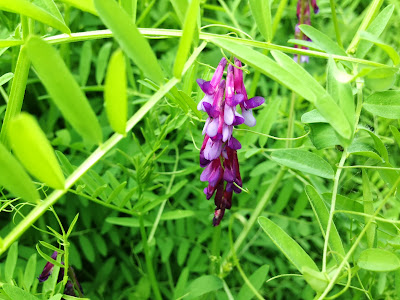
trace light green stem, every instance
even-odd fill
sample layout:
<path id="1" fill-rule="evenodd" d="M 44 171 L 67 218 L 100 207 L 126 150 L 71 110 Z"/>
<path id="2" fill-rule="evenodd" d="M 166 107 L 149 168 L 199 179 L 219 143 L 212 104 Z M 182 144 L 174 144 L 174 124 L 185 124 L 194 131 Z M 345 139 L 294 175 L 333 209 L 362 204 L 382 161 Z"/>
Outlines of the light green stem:
<path id="1" fill-rule="evenodd" d="M 334 180 L 333 190 L 332 194 L 330 211 L 329 215 L 327 228 L 325 232 L 325 238 L 323 251 L 322 272 L 326 272 L 327 260 L 328 247 L 331 228 L 332 228 L 333 218 L 335 211 L 336 201 L 337 195 L 340 176 L 343 169 L 342 168 L 346 160 L 347 156 L 347 149 L 345 149 L 342 153 L 342 155 L 335 175 Z"/>
<path id="2" fill-rule="evenodd" d="M 383 0 L 373 0 L 366 14 L 366 15 L 357 31 L 346 52 L 350 54 L 356 53 L 356 49 L 360 40 L 360 34 L 361 32 L 366 30 L 372 20 L 372 19 L 380 8 L 383 2 Z"/>
<path id="3" fill-rule="evenodd" d="M 340 31 L 337 18 L 335 6 L 335 2 L 334 0 L 330 0 L 330 4 L 331 8 L 332 18 L 334 25 L 336 37 L 337 42 L 339 46 L 343 48 L 342 39 L 341 41 Z"/>
<path id="4" fill-rule="evenodd" d="M 154 295 L 157 300 L 162 300 L 163 298 L 162 297 L 159 289 L 157 280 L 155 275 L 153 266 L 152 259 L 148 245 L 146 231 L 144 226 L 144 222 L 143 217 L 141 214 L 139 218 L 140 224 L 140 230 L 142 237 L 142 241 L 143 247 L 146 263 L 148 275 L 150 280 Z"/>
<path id="5" fill-rule="evenodd" d="M 55 190 L 42 202 L 33 209 L 4 239 L 0 245 L 0 255 L 6 251 L 11 245 L 20 236 L 30 227 L 31 227 L 36 220 L 47 211 L 50 206 L 57 202 L 58 199 L 63 195 L 95 164 L 107 153 L 121 140 L 125 137 L 121 134 L 115 133 L 106 142 L 101 145 L 66 179 L 64 190 Z M 177 84 L 179 80 L 175 78 L 173 78 L 159 89 L 129 120 L 127 123 L 126 132 L 130 132 L 132 129 L 155 104 L 173 87 Z"/>

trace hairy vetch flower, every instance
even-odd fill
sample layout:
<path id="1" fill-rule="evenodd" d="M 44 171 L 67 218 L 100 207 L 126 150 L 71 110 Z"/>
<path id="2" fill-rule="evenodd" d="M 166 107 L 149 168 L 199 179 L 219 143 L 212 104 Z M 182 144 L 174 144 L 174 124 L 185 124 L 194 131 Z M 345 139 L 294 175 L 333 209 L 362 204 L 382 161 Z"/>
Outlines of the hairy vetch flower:
<path id="1" fill-rule="evenodd" d="M 54 264 L 50 262 L 47 262 L 41 274 L 39 275 L 38 279 L 41 283 L 45 281 L 49 278 L 52 273 L 54 268 Z M 68 280 L 66 285 L 65 286 L 64 290 L 64 294 L 72 296 L 76 296 L 75 290 L 74 289 L 74 285 L 71 280 Z M 74 271 L 72 267 L 70 265 L 68 274 L 73 277 L 73 278 L 77 285 L 81 293 L 82 294 L 83 294 L 83 290 L 77 279 Z M 57 283 L 61 282 L 63 280 L 64 274 L 64 268 L 60 268 L 59 275 L 58 273 Z M 58 254 L 55 250 L 51 256 L 52 259 L 56 260 Z M 61 263 L 64 265 L 63 261 Z"/>
<path id="2" fill-rule="evenodd" d="M 311 25 L 310 11 L 310 7 L 309 0 L 298 0 L 297 5 L 297 10 L 296 15 L 297 13 L 298 22 L 295 27 L 295 38 L 297 39 L 301 39 L 307 41 L 311 41 L 311 39 L 301 32 L 299 26 L 303 24 Z M 319 8 L 317 5 L 316 0 L 311 0 L 311 4 L 313 8 L 314 13 L 316 14 L 319 12 Z M 308 63 L 309 61 L 309 57 L 307 56 L 302 55 L 300 59 L 301 64 L 302 63 Z M 296 54 L 294 55 L 294 59 L 297 63 L 298 61 L 298 55 Z M 305 46 L 301 46 L 301 49 L 305 49 L 305 50 L 309 49 L 309 48 Z M 293 47 L 298 48 L 298 44 Z"/>
<path id="3" fill-rule="evenodd" d="M 241 147 L 240 142 L 232 136 L 234 125 L 245 124 L 249 126 L 255 126 L 256 122 L 251 109 L 259 106 L 265 102 L 264 98 L 260 97 L 255 97 L 248 99 L 247 93 L 244 85 L 243 78 L 242 64 L 238 59 L 234 58 L 234 65 L 228 64 L 226 80 L 222 79 L 227 62 L 226 58 L 222 58 L 210 82 L 198 78 L 197 82 L 205 95 L 198 105 L 198 110 L 205 111 L 208 115 L 203 131 L 205 137 L 200 152 L 200 166 L 205 168 L 200 177 L 201 181 L 208 182 L 208 186 L 204 190 L 208 201 L 215 193 L 214 202 L 216 206 L 213 222 L 214 227 L 220 224 L 226 209 L 230 209 L 232 204 L 232 193 L 241 193 L 242 182 L 239 167 L 237 152 Z M 239 104 L 242 114 L 236 111 Z"/>

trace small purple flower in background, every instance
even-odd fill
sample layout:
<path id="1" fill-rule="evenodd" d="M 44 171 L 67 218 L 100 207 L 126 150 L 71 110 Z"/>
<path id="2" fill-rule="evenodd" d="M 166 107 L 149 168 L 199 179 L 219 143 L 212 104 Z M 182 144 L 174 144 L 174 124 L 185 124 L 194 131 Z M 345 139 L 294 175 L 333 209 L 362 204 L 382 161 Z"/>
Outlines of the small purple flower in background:
<path id="1" fill-rule="evenodd" d="M 45 281 L 49 278 L 52 273 L 54 268 L 54 264 L 50 262 L 47 262 L 42 272 L 39 276 L 38 279 L 41 283 Z M 76 295 L 73 282 L 70 280 L 68 280 L 66 286 L 65 284 L 64 293 L 65 295 L 76 296 Z M 71 278 L 75 281 L 80 291 L 81 295 L 83 295 L 83 291 L 81 286 L 77 280 L 75 273 L 72 267 L 70 265 L 68 269 L 69 273 L 68 274 L 74 278 Z M 58 273 L 57 283 L 61 282 L 63 280 L 64 274 L 64 268 L 60 268 L 59 275 Z M 51 256 L 52 259 L 56 260 L 58 254 L 55 250 Z M 64 265 L 63 261 L 62 264 Z"/>
<path id="2" fill-rule="evenodd" d="M 213 225 L 218 227 L 223 217 L 226 209 L 230 209 L 232 205 L 232 193 L 241 193 L 242 182 L 239 167 L 237 152 L 241 147 L 240 142 L 232 136 L 234 125 L 245 124 L 249 126 L 255 126 L 256 121 L 251 110 L 263 104 L 265 100 L 261 97 L 255 97 L 248 99 L 247 93 L 244 85 L 243 78 L 242 64 L 238 59 L 234 59 L 234 65 L 228 64 L 226 80 L 222 79 L 227 60 L 222 58 L 210 82 L 199 78 L 197 82 L 205 95 L 198 105 L 198 110 L 207 112 L 208 117 L 203 130 L 205 137 L 200 152 L 200 166 L 205 168 L 200 177 L 201 181 L 208 182 L 208 186 L 204 190 L 208 201 L 215 193 L 214 202 L 216 206 L 213 221 Z M 242 114 L 236 112 L 239 104 Z"/>
<path id="3" fill-rule="evenodd" d="M 53 272 L 54 264 L 50 263 L 52 262 L 47 262 L 41 274 L 39 275 L 38 280 L 41 282 L 43 282 L 47 280 L 52 273 Z M 51 258 L 55 260 L 57 259 L 57 254 L 58 254 L 55 250 L 51 256 Z"/>
<path id="4" fill-rule="evenodd" d="M 299 26 L 303 24 L 311 25 L 310 11 L 310 7 L 309 0 L 298 0 L 297 5 L 297 10 L 296 15 L 297 13 L 298 22 L 295 27 L 295 38 L 297 39 L 301 39 L 307 41 L 311 41 L 311 39 L 301 32 Z M 317 5 L 316 0 L 311 0 L 311 4 L 313 8 L 314 13 L 316 14 L 319 12 L 319 8 Z M 309 61 L 309 57 L 307 56 L 302 55 L 300 59 L 301 64 L 302 63 L 308 63 Z M 297 63 L 298 61 L 298 55 L 296 54 L 294 55 L 294 59 Z M 310 48 L 301 45 L 301 49 L 307 50 Z M 300 46 L 296 45 L 293 47 L 297 48 Z"/>

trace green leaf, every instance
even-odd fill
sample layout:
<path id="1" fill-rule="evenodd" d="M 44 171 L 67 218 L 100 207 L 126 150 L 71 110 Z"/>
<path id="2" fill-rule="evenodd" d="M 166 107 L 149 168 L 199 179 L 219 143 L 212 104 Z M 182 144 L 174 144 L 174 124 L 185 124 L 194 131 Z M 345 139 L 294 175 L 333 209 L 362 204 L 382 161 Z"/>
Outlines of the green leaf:
<path id="1" fill-rule="evenodd" d="M 64 250 L 58 248 L 48 243 L 43 241 L 39 241 L 40 244 L 48 249 L 52 250 L 53 252 L 55 251 L 59 253 L 60 254 L 64 254 Z"/>
<path id="2" fill-rule="evenodd" d="M 122 49 L 135 64 L 143 71 L 145 75 L 158 84 L 163 83 L 164 79 L 163 71 L 162 70 L 153 51 L 148 42 L 141 34 L 127 13 L 113 0 L 94 0 L 95 7 L 98 12 L 100 17 L 105 24 L 113 33 L 114 38 L 118 41 Z"/>
<path id="3" fill-rule="evenodd" d="M 328 226 L 329 213 L 328 209 L 325 204 L 321 197 L 312 185 L 307 185 L 305 188 L 306 193 L 309 200 L 314 213 L 316 217 L 322 233 L 325 239 L 326 234 L 326 230 Z M 339 257 L 338 262 L 340 262 L 342 258 L 345 254 L 344 248 L 341 239 L 334 223 L 333 222 L 330 231 L 328 244 L 331 250 L 337 253 L 342 256 L 342 257 Z"/>
<path id="4" fill-rule="evenodd" d="M 30 178 L 23 168 L 19 163 L 0 142 L 0 185 L 4 186 L 8 190 L 16 196 L 23 198 L 25 200 L 36 203 L 40 198 L 39 194 Z"/>
<path id="5" fill-rule="evenodd" d="M 309 123 L 310 131 L 311 131 L 309 136 L 313 145 L 319 150 L 320 149 L 331 148 L 341 144 L 341 141 L 339 140 L 335 131 L 331 125 L 324 123 L 311 123 L 310 125 Z"/>
<path id="6" fill-rule="evenodd" d="M 79 216 L 79 213 L 77 213 L 71 223 L 66 234 L 67 239 L 68 238 L 72 232 L 73 228 L 74 230 L 75 225 L 78 220 Z"/>
<path id="7" fill-rule="evenodd" d="M 16 265 L 18 257 L 18 242 L 14 242 L 11 246 L 8 251 L 7 257 L 5 262 L 4 273 L 5 280 L 7 283 L 11 282 L 14 276 L 14 272 Z"/>
<path id="8" fill-rule="evenodd" d="M 385 91 L 391 88 L 394 84 L 397 77 L 398 68 L 394 67 L 393 68 L 387 67 L 383 67 L 381 68 L 376 68 L 369 71 L 365 77 L 365 82 L 366 86 L 374 91 Z"/>
<path id="9" fill-rule="evenodd" d="M 65 25 L 64 21 L 60 20 L 60 19 L 44 9 L 27 0 L 0 0 L 0 10 L 2 10 L 24 15 L 31 18 L 48 25 L 59 30 L 64 33 L 70 34 L 70 29 Z"/>
<path id="10" fill-rule="evenodd" d="M 264 231 L 269 237 L 272 241 L 280 250 L 286 257 L 298 270 L 301 274 L 304 267 L 307 267 L 315 271 L 319 271 L 318 267 L 308 254 L 304 250 L 303 248 L 284 231 L 280 227 L 270 220 L 264 217 L 259 217 L 258 222 Z"/>
<path id="11" fill-rule="evenodd" d="M 65 22 L 57 6 L 53 0 L 34 0 L 30 2 L 32 2 L 39 7 L 45 10 L 62 22 L 65 24 Z"/>
<path id="12" fill-rule="evenodd" d="M 314 153 L 299 149 L 283 149 L 272 152 L 271 159 L 275 161 L 280 164 L 299 171 L 311 174 L 325 178 L 332 179 L 334 175 L 334 172 L 331 166 L 322 158 Z"/>
<path id="13" fill-rule="evenodd" d="M 55 266 L 59 267 L 60 268 L 64 268 L 64 265 L 60 262 L 56 260 L 55 260 L 50 256 L 46 254 L 40 249 L 39 244 L 36 244 L 36 250 L 38 251 L 39 255 L 43 257 L 46 261 L 51 263 Z"/>
<path id="14" fill-rule="evenodd" d="M 398 146 L 400 147 L 400 134 L 399 130 L 395 127 L 391 125 L 389 126 L 395 140 Z"/>
<path id="15" fill-rule="evenodd" d="M 14 77 L 14 74 L 10 72 L 9 73 L 3 74 L 0 78 L 0 86 L 4 85 L 5 84 L 9 81 Z"/>
<path id="16" fill-rule="evenodd" d="M 329 281 L 326 274 L 319 272 L 316 271 L 307 267 L 303 267 L 303 276 L 306 281 L 317 293 L 321 293 L 325 290 L 328 285 Z"/>
<path id="17" fill-rule="evenodd" d="M 37 72 L 40 79 L 45 86 L 51 97 L 67 120 L 71 123 L 72 127 L 85 138 L 91 142 L 98 143 L 102 143 L 102 133 L 100 125 L 85 95 L 82 91 L 57 51 L 51 46 L 38 37 L 30 37 L 27 43 L 28 54 Z"/>
<path id="18" fill-rule="evenodd" d="M 400 91 L 396 90 L 391 91 L 387 91 L 379 92 L 374 93 L 367 98 L 364 103 L 363 106 L 366 110 L 374 115 L 390 119 L 400 119 Z"/>
<path id="19" fill-rule="evenodd" d="M 373 43 L 379 47 L 386 52 L 392 61 L 394 65 L 398 65 L 400 62 L 400 57 L 399 55 L 392 46 L 386 44 L 372 34 L 367 32 L 362 32 L 361 31 L 360 36 L 363 40 L 366 40 Z"/>
<path id="20" fill-rule="evenodd" d="M 29 291 L 33 283 L 36 278 L 36 270 L 37 254 L 35 253 L 30 256 L 30 257 L 25 268 L 23 283 L 24 282 L 25 289 L 26 288 L 28 292 Z"/>
<path id="21" fill-rule="evenodd" d="M 258 131 L 264 134 L 270 134 L 270 131 L 272 127 L 279 115 L 279 109 L 281 102 L 279 98 L 278 97 L 274 97 L 274 99 L 271 99 L 268 104 L 259 114 L 262 117 L 257 124 L 257 130 L 254 131 Z M 268 138 L 269 137 L 263 136 L 259 136 L 258 138 L 259 144 L 262 148 L 266 145 Z"/>
<path id="22" fill-rule="evenodd" d="M 58 0 L 65 3 L 66 3 L 83 11 L 89 12 L 90 13 L 94 15 L 98 15 L 97 14 L 93 1 L 94 0 Z"/>
<path id="23" fill-rule="evenodd" d="M 183 69 L 189 54 L 190 48 L 196 32 L 199 33 L 196 31 L 197 17 L 200 9 L 199 0 L 192 0 L 187 10 L 183 28 L 182 36 L 181 36 L 177 52 L 173 69 L 173 75 L 177 78 L 181 78 Z"/>
<path id="24" fill-rule="evenodd" d="M 185 16 L 185 14 L 187 10 L 188 5 L 188 1 L 186 0 L 170 0 L 171 3 L 179 20 L 181 24 L 184 24 Z"/>
<path id="25" fill-rule="evenodd" d="M 304 85 L 314 93 L 316 99 L 313 103 L 321 114 L 332 126 L 338 133 L 340 135 L 346 139 L 350 139 L 353 131 L 343 111 L 339 106 L 321 85 L 303 68 L 290 57 L 283 53 L 278 51 L 271 51 L 271 53 L 280 65 L 297 77 L 301 79 Z"/>
<path id="26" fill-rule="evenodd" d="M 361 252 L 360 256 L 357 261 L 357 265 L 361 268 L 371 271 L 380 272 L 388 272 L 396 270 L 400 268 L 400 259 L 392 252 L 382 249 L 374 248 L 370 248 Z"/>
<path id="27" fill-rule="evenodd" d="M 248 278 L 250 282 L 251 282 L 255 289 L 259 290 L 262 286 L 265 281 L 269 271 L 269 265 L 264 265 L 260 267 Z M 246 283 L 244 283 L 236 299 L 239 300 L 250 300 L 254 297 L 254 293 L 251 290 Z"/>
<path id="28" fill-rule="evenodd" d="M 186 293 L 188 293 L 188 296 L 184 298 L 186 299 L 197 299 L 201 296 L 208 293 L 216 291 L 222 288 L 223 284 L 222 280 L 218 277 L 213 275 L 204 275 L 192 281 L 188 288 L 186 289 Z"/>
<path id="29" fill-rule="evenodd" d="M 112 45 L 111 41 L 106 43 L 104 43 L 100 49 L 97 59 L 95 76 L 96 80 L 96 84 L 101 85 L 105 75 L 106 69 L 111 51 Z"/>
<path id="30" fill-rule="evenodd" d="M 16 286 L 9 284 L 5 284 L 1 286 L 3 290 L 10 299 L 21 300 L 38 300 L 40 299 L 36 297 L 27 292 L 20 288 Z"/>
<path id="31" fill-rule="evenodd" d="M 104 93 L 105 105 L 108 119 L 110 124 L 114 131 L 124 135 L 126 134 L 127 112 L 127 83 L 125 59 L 123 53 L 120 49 L 115 51 L 111 57 L 108 67 L 106 76 Z"/>
<path id="32" fill-rule="evenodd" d="M 369 129 L 368 128 L 360 127 L 360 130 L 365 131 L 369 134 L 372 139 L 373 139 L 376 150 L 377 150 L 384 161 L 388 163 L 389 161 L 389 155 L 386 147 L 380 138 L 373 132 Z"/>
<path id="33" fill-rule="evenodd" d="M 8 137 L 14 152 L 17 157 L 27 170 L 34 176 L 54 189 L 64 189 L 65 180 L 60 166 L 55 155 L 54 151 L 51 146 L 44 133 L 37 122 L 34 117 L 26 113 L 22 113 L 12 120 L 9 128 Z"/>
<path id="34" fill-rule="evenodd" d="M 92 46 L 90 41 L 85 41 L 82 46 L 82 48 L 80 54 L 79 72 L 80 78 L 80 83 L 82 86 L 86 86 L 91 69 L 92 51 Z"/>
<path id="35" fill-rule="evenodd" d="M 347 54 L 344 49 L 343 49 L 336 43 L 330 39 L 327 35 L 313 27 L 309 25 L 303 24 L 299 26 L 300 30 L 311 39 L 313 43 L 314 43 L 320 48 L 327 53 L 332 54 L 334 54 L 342 56 L 347 56 Z"/>
<path id="36" fill-rule="evenodd" d="M 374 212 L 374 208 L 372 196 L 368 175 L 365 169 L 362 170 L 363 192 L 363 197 L 364 213 L 371 215 L 373 215 L 375 211 Z M 367 230 L 366 234 L 368 245 L 371 249 L 373 247 L 375 238 L 376 224 L 372 223 Z M 374 218 L 370 217 L 365 217 L 365 223 L 366 223 L 372 219 Z"/>
<path id="37" fill-rule="evenodd" d="M 89 262 L 94 263 L 95 261 L 95 252 L 93 247 L 93 243 L 84 235 L 80 235 L 79 237 L 79 241 L 82 251 Z"/>
<path id="38" fill-rule="evenodd" d="M 391 17 L 395 8 L 393 4 L 391 4 L 384 8 L 379 14 L 371 23 L 365 31 L 369 33 L 376 37 L 379 37 L 385 28 Z M 356 57 L 359 58 L 364 58 L 365 56 L 371 48 L 373 44 L 374 43 L 368 42 L 370 41 L 361 40 L 357 48 Z"/>
<path id="39" fill-rule="evenodd" d="M 264 0 L 249 0 L 250 8 L 258 29 L 266 41 L 269 42 L 272 40 L 272 25 L 271 12 L 270 1 Z"/>
<path id="40" fill-rule="evenodd" d="M 167 211 L 162 214 L 161 219 L 162 220 L 173 220 L 185 218 L 194 216 L 196 213 L 195 211 L 189 210 L 174 210 L 172 211 Z"/>
<path id="41" fill-rule="evenodd" d="M 347 150 L 349 154 L 351 154 L 363 156 L 372 158 L 377 160 L 383 162 L 383 158 L 382 158 L 378 155 L 373 147 L 368 144 L 363 143 L 357 140 L 354 140 Z"/>
<path id="42" fill-rule="evenodd" d="M 345 82 L 341 81 L 341 76 L 344 75 L 345 77 L 350 76 L 346 72 L 341 64 L 337 63 L 330 57 L 328 62 L 327 83 L 327 91 L 332 97 L 339 105 L 346 117 L 350 125 L 352 133 L 354 131 L 355 115 L 355 108 L 352 90 L 351 84 L 349 82 Z"/>

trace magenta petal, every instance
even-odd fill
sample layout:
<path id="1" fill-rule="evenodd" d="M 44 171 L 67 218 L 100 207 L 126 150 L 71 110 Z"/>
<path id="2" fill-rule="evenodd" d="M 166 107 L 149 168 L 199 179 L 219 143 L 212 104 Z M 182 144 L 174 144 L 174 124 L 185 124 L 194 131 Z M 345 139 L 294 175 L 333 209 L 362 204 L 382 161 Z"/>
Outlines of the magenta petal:
<path id="1" fill-rule="evenodd" d="M 209 180 L 209 178 L 213 170 L 213 164 L 209 164 L 203 171 L 200 177 L 200 180 L 204 182 Z"/>
<path id="2" fill-rule="evenodd" d="M 230 149 L 236 150 L 241 149 L 241 145 L 239 141 L 235 138 L 233 137 L 232 136 L 228 142 L 228 147 L 232 148 Z"/>
<path id="3" fill-rule="evenodd" d="M 236 94 L 233 99 L 232 101 L 232 105 L 230 106 L 236 106 L 241 103 L 242 103 L 244 99 L 244 95 L 242 94 Z"/>
<path id="4" fill-rule="evenodd" d="M 244 123 L 245 121 L 245 120 L 239 113 L 235 112 L 235 117 L 234 121 L 232 125 L 236 126 Z"/>
<path id="5" fill-rule="evenodd" d="M 209 94 L 210 95 L 214 93 L 214 89 L 210 83 L 209 81 L 206 81 L 202 79 L 198 79 L 196 80 L 199 86 L 205 94 Z"/>
<path id="6" fill-rule="evenodd" d="M 221 208 L 223 209 L 216 209 L 214 215 L 213 222 L 213 226 L 218 226 L 220 223 L 224 215 L 225 209 L 226 208 Z"/>
<path id="7" fill-rule="evenodd" d="M 219 115 L 219 111 L 218 111 L 212 106 L 213 105 L 207 102 L 205 102 L 204 101 L 203 106 L 208 115 L 213 118 L 217 118 Z"/>
<path id="8" fill-rule="evenodd" d="M 243 105 L 246 109 L 251 109 L 257 107 L 261 105 L 265 102 L 265 100 L 264 98 L 259 96 L 256 96 L 244 102 Z"/>

